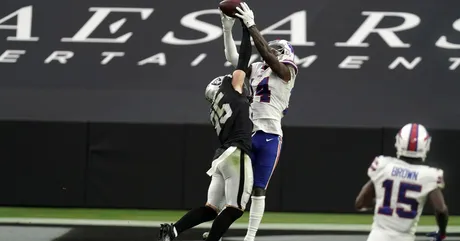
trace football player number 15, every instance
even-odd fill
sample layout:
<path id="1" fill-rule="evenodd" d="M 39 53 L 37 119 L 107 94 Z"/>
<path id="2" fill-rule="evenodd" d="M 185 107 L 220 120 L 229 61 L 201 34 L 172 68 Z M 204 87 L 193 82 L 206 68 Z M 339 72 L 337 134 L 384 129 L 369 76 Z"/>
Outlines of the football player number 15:
<path id="1" fill-rule="evenodd" d="M 224 125 L 227 120 L 232 114 L 232 110 L 229 104 L 227 103 L 220 105 L 219 104 L 224 95 L 221 91 L 216 97 L 213 104 L 211 114 L 211 121 L 215 128 L 217 133 L 217 135 L 219 135 L 221 131 L 221 125 Z"/>
<path id="2" fill-rule="evenodd" d="M 407 196 L 407 191 L 416 192 L 421 192 L 422 188 L 420 185 L 402 182 L 397 186 L 394 185 L 394 181 L 390 179 L 386 179 L 382 184 L 382 186 L 385 190 L 383 204 L 378 210 L 378 213 L 384 215 L 392 216 L 395 211 L 397 216 L 401 218 L 414 219 L 417 215 L 419 204 L 417 200 L 413 198 Z M 401 207 L 397 207 L 396 210 L 392 208 L 391 201 L 392 196 L 393 188 L 397 188 L 399 190 L 397 194 L 398 196 L 396 205 L 401 204 L 405 204 L 410 206 L 410 210 Z"/>

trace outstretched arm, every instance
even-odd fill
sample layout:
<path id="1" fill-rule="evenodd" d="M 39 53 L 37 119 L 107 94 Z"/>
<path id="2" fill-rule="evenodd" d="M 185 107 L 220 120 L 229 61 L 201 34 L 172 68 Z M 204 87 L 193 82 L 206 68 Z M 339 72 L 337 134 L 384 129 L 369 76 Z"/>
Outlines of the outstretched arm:
<path id="1" fill-rule="evenodd" d="M 249 28 L 249 31 L 252 37 L 253 37 L 254 43 L 258 51 L 262 57 L 269 66 L 277 75 L 283 79 L 283 80 L 288 81 L 291 79 L 291 73 L 287 65 L 283 63 L 281 63 L 275 55 L 271 51 L 269 46 L 267 42 L 260 33 L 255 24 L 253 26 Z"/>
<path id="2" fill-rule="evenodd" d="M 236 45 L 233 38 L 232 31 L 233 26 L 235 21 L 235 18 L 229 17 L 220 11 L 221 20 L 222 24 L 223 32 L 224 43 L 225 51 L 224 49 L 226 60 L 229 61 L 235 68 L 237 65 L 239 56 Z"/>
<path id="3" fill-rule="evenodd" d="M 255 24 L 254 19 L 254 15 L 246 3 L 242 2 L 241 5 L 242 8 L 236 8 L 239 13 L 235 14 L 235 15 L 243 20 L 245 24 L 248 28 L 251 35 L 254 41 L 254 43 L 261 56 L 273 71 L 280 77 L 285 81 L 289 81 L 291 78 L 291 73 L 288 66 L 286 64 L 279 62 L 279 61 L 275 54 L 271 52 L 270 48 L 267 41 L 263 37 L 260 33 Z"/>
<path id="4" fill-rule="evenodd" d="M 232 85 L 238 92 L 243 93 L 243 87 L 246 74 L 251 56 L 252 48 L 250 40 L 250 35 L 249 31 L 242 21 L 243 34 L 240 49 L 238 63 L 236 69 L 233 73 Z"/>

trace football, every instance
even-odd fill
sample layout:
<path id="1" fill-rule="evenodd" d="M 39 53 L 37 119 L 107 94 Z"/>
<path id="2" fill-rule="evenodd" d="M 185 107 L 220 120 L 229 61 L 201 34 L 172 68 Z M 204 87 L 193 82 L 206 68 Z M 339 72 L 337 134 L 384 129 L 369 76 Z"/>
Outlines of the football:
<path id="1" fill-rule="evenodd" d="M 221 1 L 219 5 L 220 10 L 226 15 L 230 17 L 235 17 L 235 13 L 237 13 L 236 7 L 240 6 L 241 0 L 223 0 L 225 1 Z"/>

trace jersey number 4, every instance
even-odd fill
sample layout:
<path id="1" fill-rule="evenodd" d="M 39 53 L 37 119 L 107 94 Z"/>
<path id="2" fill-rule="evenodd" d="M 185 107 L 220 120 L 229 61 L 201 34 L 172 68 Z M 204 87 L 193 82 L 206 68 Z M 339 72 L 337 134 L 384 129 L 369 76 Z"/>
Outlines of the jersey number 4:
<path id="1" fill-rule="evenodd" d="M 271 92 L 269 88 L 269 77 L 265 77 L 257 86 L 256 91 L 256 96 L 260 96 L 260 102 L 265 102 L 269 103 L 270 102 Z"/>
<path id="2" fill-rule="evenodd" d="M 224 95 L 221 91 L 216 97 L 213 104 L 211 111 L 211 122 L 214 126 L 218 136 L 220 133 L 222 128 L 221 125 L 224 125 L 227 120 L 232 114 L 232 110 L 229 104 L 228 103 L 222 104 L 224 105 L 219 106 L 219 103 L 224 96 Z"/>
<path id="3" fill-rule="evenodd" d="M 422 188 L 420 185 L 402 182 L 399 185 L 397 194 L 398 196 L 396 205 L 401 204 L 405 204 L 410 206 L 410 211 L 407 210 L 401 207 L 396 207 L 396 212 L 397 216 L 401 218 L 414 219 L 417 215 L 419 204 L 417 200 L 413 198 L 407 197 L 407 191 L 417 192 L 421 192 Z M 382 184 L 382 186 L 385 190 L 383 204 L 378 210 L 378 213 L 384 215 L 392 216 L 394 212 L 394 209 L 391 204 L 392 194 L 393 189 L 394 185 L 394 181 L 390 179 L 386 179 Z"/>

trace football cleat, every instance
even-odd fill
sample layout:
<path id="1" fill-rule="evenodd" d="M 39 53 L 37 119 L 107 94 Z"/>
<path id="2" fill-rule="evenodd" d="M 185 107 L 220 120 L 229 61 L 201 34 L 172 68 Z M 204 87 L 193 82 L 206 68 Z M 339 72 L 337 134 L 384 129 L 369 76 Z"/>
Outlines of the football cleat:
<path id="1" fill-rule="evenodd" d="M 205 234 L 204 232 L 202 236 L 203 240 L 206 240 L 209 235 L 209 232 L 205 232 Z M 218 240 L 221 241 L 223 240 L 222 237 Z"/>
<path id="2" fill-rule="evenodd" d="M 426 234 L 426 236 L 431 238 L 431 241 L 444 241 L 442 240 L 446 239 L 446 235 L 445 234 L 441 234 L 438 232 L 433 232 Z"/>
<path id="3" fill-rule="evenodd" d="M 166 224 L 161 224 L 160 231 L 158 237 L 158 241 L 170 241 L 174 240 L 175 237 L 174 228 L 173 224 L 169 224 L 165 223 Z"/>

